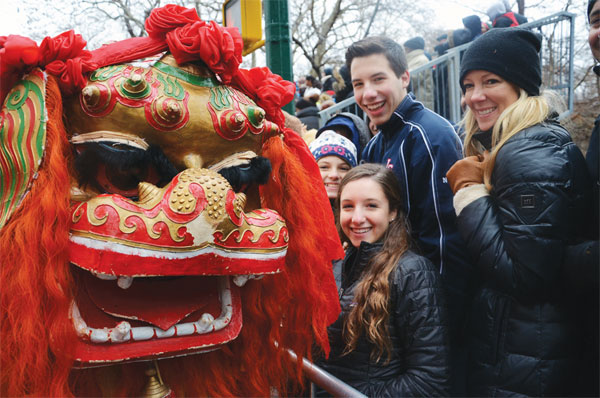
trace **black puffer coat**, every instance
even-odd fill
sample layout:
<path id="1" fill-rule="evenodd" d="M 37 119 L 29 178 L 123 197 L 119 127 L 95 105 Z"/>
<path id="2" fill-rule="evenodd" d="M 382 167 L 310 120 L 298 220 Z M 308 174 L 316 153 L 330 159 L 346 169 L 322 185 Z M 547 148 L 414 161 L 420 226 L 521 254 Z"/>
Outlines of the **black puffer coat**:
<path id="1" fill-rule="evenodd" d="M 402 256 L 396 268 L 391 275 L 391 300 L 389 328 L 393 349 L 392 360 L 388 363 L 377 363 L 369 359 L 372 347 L 371 343 L 362 338 L 354 351 L 347 355 L 342 356 L 345 345 L 342 335 L 342 325 L 351 308 L 354 297 L 354 290 L 363 271 L 372 257 L 381 250 L 381 243 L 371 244 L 362 242 L 359 248 L 350 248 L 343 262 L 337 262 L 333 269 L 340 292 L 340 300 L 342 312 L 337 321 L 328 328 L 331 347 L 329 361 L 318 363 L 326 370 L 363 393 L 371 397 L 447 396 L 449 385 L 448 349 L 447 340 L 447 324 L 444 299 L 437 270 L 430 261 L 409 251 Z"/>
<path id="2" fill-rule="evenodd" d="M 479 290 L 474 299 L 469 330 L 471 337 L 470 363 L 468 387 L 471 394 L 477 396 L 542 396 L 553 395 L 566 396 L 573 391 L 573 372 L 579 336 L 570 301 L 573 296 L 562 277 L 561 265 L 567 244 L 575 240 L 579 231 L 584 230 L 589 218 L 591 186 L 583 157 L 565 130 L 556 123 L 548 122 L 523 130 L 508 140 L 498 153 L 491 179 L 492 189 L 489 194 L 473 201 L 464 208 L 458 218 L 459 229 L 476 263 L 479 274 Z"/>

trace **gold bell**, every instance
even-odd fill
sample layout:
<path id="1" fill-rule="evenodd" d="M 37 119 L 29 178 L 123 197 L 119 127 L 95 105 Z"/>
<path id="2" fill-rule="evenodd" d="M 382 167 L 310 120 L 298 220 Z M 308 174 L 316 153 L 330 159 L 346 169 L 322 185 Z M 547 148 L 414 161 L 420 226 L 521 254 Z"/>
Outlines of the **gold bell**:
<path id="1" fill-rule="evenodd" d="M 145 373 L 148 378 L 148 380 L 141 396 L 147 398 L 174 398 L 174 395 L 170 387 L 163 383 L 158 367 L 158 363 L 155 359 L 152 363 L 151 367 L 146 370 Z"/>

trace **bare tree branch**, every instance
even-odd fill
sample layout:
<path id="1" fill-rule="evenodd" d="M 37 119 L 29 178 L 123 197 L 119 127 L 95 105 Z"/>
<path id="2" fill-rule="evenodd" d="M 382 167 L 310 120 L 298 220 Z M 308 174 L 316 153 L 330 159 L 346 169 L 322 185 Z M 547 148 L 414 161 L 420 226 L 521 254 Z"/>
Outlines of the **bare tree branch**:
<path id="1" fill-rule="evenodd" d="M 369 23 L 363 37 L 364 38 L 368 36 L 372 25 L 374 21 L 378 11 L 380 3 L 380 0 L 377 0 L 374 11 L 373 12 L 369 21 Z"/>

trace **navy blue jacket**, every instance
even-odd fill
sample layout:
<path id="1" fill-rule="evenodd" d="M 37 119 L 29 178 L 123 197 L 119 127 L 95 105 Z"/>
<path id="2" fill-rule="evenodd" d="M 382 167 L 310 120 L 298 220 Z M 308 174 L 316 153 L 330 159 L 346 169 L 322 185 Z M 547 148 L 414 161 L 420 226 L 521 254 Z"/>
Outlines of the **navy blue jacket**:
<path id="1" fill-rule="evenodd" d="M 372 139 L 364 150 L 362 156 L 363 162 L 379 163 L 393 169 L 403 188 L 403 206 L 410 223 L 413 237 L 422 255 L 434 263 L 442 274 L 445 286 L 448 291 L 451 310 L 452 311 L 452 295 L 464 295 L 471 277 L 472 270 L 464 242 L 458 233 L 453 205 L 453 195 L 445 176 L 449 168 L 458 160 L 462 158 L 462 144 L 451 124 L 439 115 L 425 108 L 408 93 L 388 121 L 380 126 L 381 132 Z"/>

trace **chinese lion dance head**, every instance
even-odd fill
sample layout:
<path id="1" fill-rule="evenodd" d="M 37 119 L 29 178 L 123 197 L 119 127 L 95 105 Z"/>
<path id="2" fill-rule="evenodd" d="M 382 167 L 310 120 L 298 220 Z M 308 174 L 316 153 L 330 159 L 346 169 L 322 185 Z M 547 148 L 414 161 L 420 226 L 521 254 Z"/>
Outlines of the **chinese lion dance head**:
<path id="1" fill-rule="evenodd" d="M 294 86 L 264 68 L 240 69 L 242 41 L 238 31 L 200 20 L 194 10 L 172 5 L 153 10 L 146 23 L 147 37 L 124 40 L 88 52 L 82 38 L 70 31 L 40 43 L 18 36 L 0 37 L 0 84 L 3 107 L 0 116 L 0 287 L 1 306 L 0 394 L 4 396 L 128 396 L 146 394 L 185 396 L 268 396 L 275 389 L 281 395 L 297 393 L 304 383 L 299 365 L 292 362 L 287 349 L 309 358 L 316 347 L 328 353 L 326 328 L 337 316 L 339 309 L 330 261 L 342 255 L 330 210 L 314 161 L 300 137 L 285 127 L 281 107 L 293 98 Z"/>

